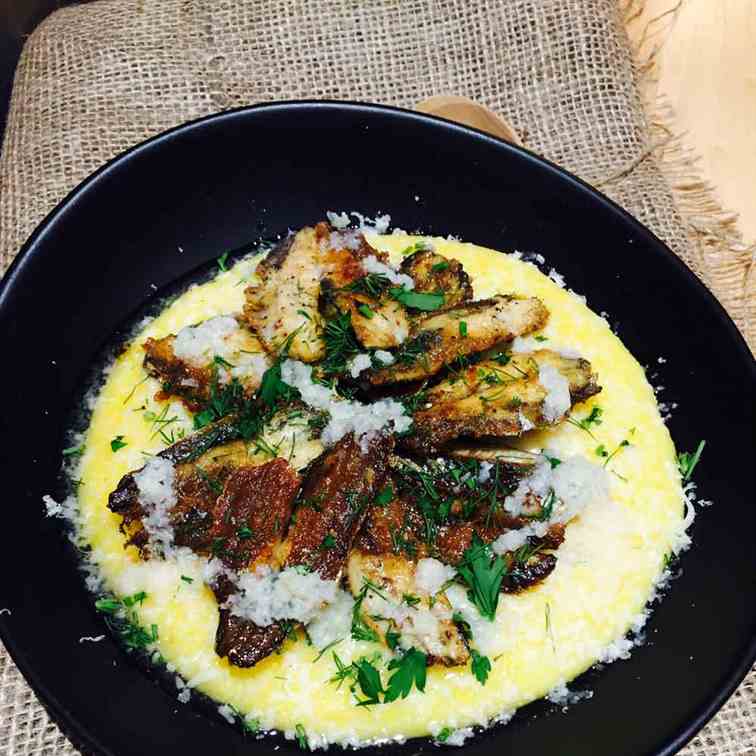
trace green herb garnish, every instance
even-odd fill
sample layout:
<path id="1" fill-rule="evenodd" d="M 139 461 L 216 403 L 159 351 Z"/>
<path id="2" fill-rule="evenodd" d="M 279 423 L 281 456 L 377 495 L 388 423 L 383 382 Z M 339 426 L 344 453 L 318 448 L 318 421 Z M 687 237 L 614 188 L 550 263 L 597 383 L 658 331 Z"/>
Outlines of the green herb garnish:
<path id="1" fill-rule="evenodd" d="M 414 648 L 410 648 L 401 658 L 394 659 L 388 664 L 388 669 L 394 671 L 388 682 L 384 697 L 384 704 L 400 698 L 407 698 L 413 685 L 420 691 L 424 692 L 426 681 L 426 671 L 427 659 L 426 655 Z"/>
<path id="2" fill-rule="evenodd" d="M 111 451 L 114 453 L 128 445 L 124 440 L 124 435 L 118 435 L 112 439 L 110 443 Z"/>
<path id="3" fill-rule="evenodd" d="M 227 264 L 226 264 L 229 256 L 229 252 L 224 252 L 221 256 L 217 258 L 217 266 L 221 272 L 226 272 L 228 269 Z"/>
<path id="4" fill-rule="evenodd" d="M 393 651 L 397 648 L 400 638 L 401 637 L 399 633 L 389 630 L 385 633 L 385 641 L 388 648 Z"/>
<path id="5" fill-rule="evenodd" d="M 458 325 L 459 327 L 459 333 L 462 338 L 466 338 L 468 334 L 468 332 L 467 323 L 464 321 L 460 321 Z"/>
<path id="6" fill-rule="evenodd" d="M 364 317 L 371 319 L 375 316 L 375 312 L 366 304 L 360 304 L 357 308 L 360 314 Z"/>
<path id="7" fill-rule="evenodd" d="M 296 723 L 295 728 L 296 739 L 300 748 L 304 750 L 309 750 L 309 745 L 307 735 L 303 725 L 300 723 Z"/>
<path id="8" fill-rule="evenodd" d="M 595 438 L 591 430 L 591 426 L 596 426 L 601 424 L 603 411 L 600 406 L 594 406 L 591 410 L 588 416 L 580 420 L 577 420 L 571 417 L 566 418 L 569 423 L 585 431 L 593 438 Z"/>
<path id="9" fill-rule="evenodd" d="M 439 309 L 444 305 L 445 299 L 443 292 L 432 293 L 418 292 L 413 290 L 409 290 L 403 287 L 393 287 L 388 290 L 391 297 L 406 307 L 423 311 L 433 311 Z"/>
<path id="10" fill-rule="evenodd" d="M 495 617 L 501 584 L 506 571 L 506 566 L 501 557 L 492 555 L 489 547 L 483 543 L 476 532 L 473 537 L 471 546 L 465 551 L 462 561 L 458 567 L 458 573 L 468 588 L 468 597 L 475 604 L 482 616 L 492 621 Z"/>
<path id="11" fill-rule="evenodd" d="M 475 649 L 471 649 L 471 655 L 472 659 L 471 666 L 471 671 L 481 685 L 485 685 L 491 668 L 491 663 L 488 657 L 480 654 Z"/>
<path id="12" fill-rule="evenodd" d="M 374 505 L 381 507 L 385 506 L 393 500 L 394 493 L 392 484 L 389 482 L 377 495 L 374 500 Z"/>
<path id="13" fill-rule="evenodd" d="M 353 663 L 356 670 L 356 678 L 362 692 L 366 697 L 358 702 L 358 706 L 364 706 L 380 704 L 380 696 L 384 691 L 379 671 L 376 668 L 367 658 L 362 658 Z"/>
<path id="14" fill-rule="evenodd" d="M 689 481 L 699 461 L 707 441 L 703 440 L 699 443 L 694 453 L 682 452 L 678 454 L 678 465 L 683 482 Z"/>
<path id="15" fill-rule="evenodd" d="M 253 531 L 249 527 L 245 525 L 238 528 L 236 534 L 239 539 L 246 540 L 253 536 Z"/>

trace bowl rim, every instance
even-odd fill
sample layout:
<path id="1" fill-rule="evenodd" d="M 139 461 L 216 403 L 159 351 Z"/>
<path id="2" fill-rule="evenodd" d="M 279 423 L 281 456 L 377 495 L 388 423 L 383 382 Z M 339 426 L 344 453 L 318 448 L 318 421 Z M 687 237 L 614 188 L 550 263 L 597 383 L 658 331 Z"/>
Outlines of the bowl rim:
<path id="1" fill-rule="evenodd" d="M 756 365 L 744 337 L 722 304 L 686 264 L 656 235 L 627 211 L 600 191 L 572 173 L 526 147 L 513 144 L 479 129 L 440 117 L 394 106 L 358 101 L 323 99 L 267 101 L 217 112 L 184 122 L 138 143 L 115 155 L 75 186 L 44 216 L 24 243 L 0 280 L 0 318 L 6 308 L 6 297 L 23 265 L 37 253 L 37 249 L 55 222 L 86 193 L 95 190 L 101 180 L 142 154 L 185 134 L 202 129 L 209 123 L 219 123 L 258 113 L 279 113 L 284 117 L 309 111 L 345 111 L 360 115 L 384 114 L 402 120 L 462 135 L 518 155 L 527 163 L 546 170 L 579 192 L 590 197 L 608 212 L 627 224 L 659 254 L 667 258 L 692 287 L 712 306 L 722 327 L 726 329 L 746 362 L 750 360 L 753 374 L 756 378 Z M 9 623 L 0 623 L 0 638 L 14 663 L 41 703 L 64 734 L 77 746 L 103 753 L 111 753 L 48 688 L 30 662 L 25 657 Z M 657 756 L 672 756 L 688 743 L 715 715 L 747 675 L 756 660 L 756 635 L 742 658 L 732 666 L 705 705 L 691 715 L 686 724 L 659 746 Z"/>

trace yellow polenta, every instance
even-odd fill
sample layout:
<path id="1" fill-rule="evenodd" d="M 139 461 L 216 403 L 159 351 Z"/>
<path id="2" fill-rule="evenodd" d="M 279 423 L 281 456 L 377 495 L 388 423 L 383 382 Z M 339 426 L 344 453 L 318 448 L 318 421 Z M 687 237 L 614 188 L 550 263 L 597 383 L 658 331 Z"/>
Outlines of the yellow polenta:
<path id="1" fill-rule="evenodd" d="M 663 568 L 664 557 L 681 537 L 684 506 L 674 448 L 642 369 L 603 320 L 580 299 L 516 257 L 465 243 L 431 238 L 437 253 L 459 259 L 472 278 L 476 299 L 507 291 L 541 298 L 551 312 L 543 347 L 572 347 L 593 364 L 603 391 L 573 413 L 583 418 L 596 403 L 603 409 L 602 424 L 593 429 L 596 438 L 567 422 L 552 430 L 526 435 L 520 445 L 528 450 L 548 447 L 563 455 L 581 454 L 593 460 L 598 443 L 613 451 L 625 438 L 631 443 L 610 460 L 611 501 L 595 503 L 568 526 L 565 543 L 559 548 L 557 568 L 543 584 L 520 595 L 502 595 L 496 619 L 502 641 L 485 688 L 466 668 L 430 668 L 425 694 L 413 689 L 408 699 L 359 709 L 347 686 L 328 682 L 336 670 L 330 651 L 314 662 L 317 652 L 303 641 L 287 641 L 280 655 L 274 654 L 252 669 L 236 669 L 214 654 L 214 637 L 218 619 L 216 601 L 195 566 L 170 563 L 141 563 L 133 549 L 125 550 L 118 517 L 107 510 L 107 497 L 124 474 L 145 464 L 142 452 L 154 453 L 164 448 L 159 423 L 146 421 L 144 409 L 158 414 L 166 408 L 152 399 L 158 387 L 154 379 L 144 379 L 142 342 L 149 336 L 161 337 L 206 318 L 242 309 L 244 282 L 252 276 L 256 260 L 246 260 L 208 283 L 190 288 L 141 331 L 112 367 L 95 404 L 80 470 L 81 535 L 89 542 L 107 588 L 122 596 L 143 590 L 149 594 L 139 611 L 142 624 L 159 626 L 159 652 L 185 680 L 204 693 L 271 728 L 293 733 L 299 723 L 314 744 L 419 736 L 488 722 L 540 697 L 589 668 L 639 617 Z M 417 238 L 395 235 L 371 238 L 373 244 L 391 253 L 393 261 Z M 335 648 L 344 663 L 376 649 L 371 644 L 345 639 Z M 174 402 L 163 417 L 180 416 L 165 431 L 189 426 L 189 417 Z M 121 434 L 128 445 L 114 454 L 110 440 Z M 195 579 L 191 584 L 180 579 L 182 574 Z"/>

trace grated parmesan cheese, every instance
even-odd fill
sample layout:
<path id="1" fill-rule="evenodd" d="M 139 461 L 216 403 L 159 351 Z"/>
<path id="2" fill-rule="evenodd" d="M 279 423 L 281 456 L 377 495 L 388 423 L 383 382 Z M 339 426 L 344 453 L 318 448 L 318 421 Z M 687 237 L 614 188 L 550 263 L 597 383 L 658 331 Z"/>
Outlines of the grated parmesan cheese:
<path id="1" fill-rule="evenodd" d="M 512 342 L 510 349 L 512 354 L 530 353 L 545 349 L 555 352 L 568 359 L 576 359 L 581 356 L 579 352 L 573 348 L 551 343 L 545 344 L 539 341 L 532 336 L 517 336 Z"/>
<path id="2" fill-rule="evenodd" d="M 331 226 L 339 230 L 349 227 L 350 222 L 349 215 L 345 212 L 341 212 L 339 213 L 331 211 L 327 211 L 326 216 Z"/>
<path id="3" fill-rule="evenodd" d="M 562 275 L 557 272 L 554 268 L 551 268 L 548 274 L 548 276 L 555 284 L 561 288 L 565 288 L 565 280 Z"/>
<path id="4" fill-rule="evenodd" d="M 166 556 L 172 549 L 174 534 L 169 515 L 170 511 L 178 502 L 174 488 L 175 478 L 175 469 L 173 463 L 164 458 L 155 456 L 149 459 L 142 470 L 134 474 L 133 478 L 139 493 L 139 500 L 147 515 L 142 518 L 142 523 L 149 536 L 152 547 Z"/>
<path id="5" fill-rule="evenodd" d="M 383 350 L 377 350 L 374 354 L 375 359 L 382 363 L 385 367 L 386 366 L 394 364 L 395 360 L 394 355 L 387 351 Z M 403 341 L 407 334 L 405 334 L 403 339 L 402 337 L 399 341 Z"/>
<path id="6" fill-rule="evenodd" d="M 372 366 L 372 361 L 370 355 L 366 353 L 361 353 L 354 356 L 347 364 L 347 368 L 352 378 L 357 378 L 360 374 L 362 372 Z"/>
<path id="7" fill-rule="evenodd" d="M 207 320 L 196 326 L 187 326 L 178 332 L 173 342 L 173 351 L 176 357 L 198 367 L 202 367 L 213 360 L 215 355 L 225 358 L 229 356 L 233 348 L 229 341 L 229 337 L 239 331 L 239 325 L 233 317 L 227 316 L 219 316 Z"/>
<path id="8" fill-rule="evenodd" d="M 546 421 L 553 424 L 560 420 L 571 407 L 571 400 L 568 380 L 554 366 L 546 364 L 539 367 L 539 381 L 541 385 L 547 392 L 542 405 L 542 413 Z"/>
<path id="9" fill-rule="evenodd" d="M 228 704 L 224 704 L 219 706 L 217 710 L 220 715 L 230 724 L 234 724 L 236 720 L 236 716 L 234 710 Z"/>
<path id="10" fill-rule="evenodd" d="M 384 429 L 388 429 L 398 433 L 408 430 L 413 420 L 405 414 L 403 405 L 391 399 L 383 399 L 370 404 L 362 404 L 356 401 L 341 399 L 328 387 L 312 382 L 312 367 L 298 361 L 287 359 L 281 366 L 283 382 L 299 390 L 303 401 L 314 408 L 328 412 L 330 418 L 321 435 L 321 441 L 327 446 L 332 445 L 352 431 L 359 440 L 364 451 L 371 438 Z"/>
<path id="11" fill-rule="evenodd" d="M 444 584 L 455 577 L 456 573 L 455 569 L 433 558 L 423 558 L 418 561 L 415 573 L 415 585 L 419 591 L 430 595 L 434 595 L 439 592 Z"/>
<path id="12" fill-rule="evenodd" d="M 275 572 L 266 567 L 260 567 L 256 571 L 243 573 L 238 580 L 239 592 L 231 595 L 226 603 L 232 614 L 252 621 L 260 627 L 267 626 L 280 619 L 298 620 L 306 623 L 314 619 L 319 610 L 336 599 L 337 589 L 337 581 L 324 580 L 315 572 L 305 572 L 295 567 Z"/>
<path id="13" fill-rule="evenodd" d="M 404 288 L 409 290 L 414 289 L 414 280 L 409 276 L 405 274 L 397 272 L 393 267 L 381 262 L 374 256 L 374 255 L 370 255 L 362 260 L 362 266 L 366 273 L 371 273 L 385 276 L 392 283 L 398 286 L 404 286 Z"/>
<path id="14" fill-rule="evenodd" d="M 543 537 L 553 523 L 566 523 L 585 509 L 593 501 L 609 501 L 609 483 L 606 471 L 603 467 L 592 463 L 579 455 L 562 460 L 557 467 L 552 469 L 550 462 L 544 457 L 538 462 L 530 475 L 522 479 L 513 493 L 504 500 L 503 508 L 515 516 L 522 515 L 530 497 L 534 496 L 544 501 L 552 490 L 557 502 L 548 521 L 531 523 L 519 529 L 506 532 L 497 538 L 492 545 L 494 552 L 500 554 L 515 550 L 526 543 L 529 537 Z"/>
<path id="15" fill-rule="evenodd" d="M 58 517 L 74 523 L 77 511 L 77 503 L 75 497 L 71 495 L 65 498 L 63 502 L 58 502 L 49 495 L 44 495 L 42 498 L 46 508 L 46 517 Z"/>
<path id="16" fill-rule="evenodd" d="M 307 626 L 308 635 L 315 648 L 321 650 L 337 641 L 350 637 L 354 605 L 355 601 L 352 595 L 343 590 L 339 590 L 332 602 L 317 612 L 312 620 Z"/>
<path id="17" fill-rule="evenodd" d="M 577 703 L 582 700 L 593 698 L 593 691 L 571 691 L 564 682 L 549 691 L 547 699 L 551 702 L 562 707 L 563 712 L 569 706 Z"/>

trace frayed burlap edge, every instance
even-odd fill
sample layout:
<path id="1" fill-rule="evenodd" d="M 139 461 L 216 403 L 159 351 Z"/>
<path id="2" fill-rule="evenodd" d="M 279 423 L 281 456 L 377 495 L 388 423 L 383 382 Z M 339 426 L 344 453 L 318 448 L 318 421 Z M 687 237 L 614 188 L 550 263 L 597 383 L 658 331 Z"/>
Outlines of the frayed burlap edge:
<path id="1" fill-rule="evenodd" d="M 756 243 L 746 244 L 737 225 L 738 216 L 723 207 L 712 184 L 705 179 L 699 167 L 700 159 L 676 124 L 674 110 L 664 95 L 657 92 L 659 53 L 665 41 L 665 31 L 683 5 L 683 0 L 661 15 L 644 21 L 645 0 L 620 0 L 626 27 L 631 32 L 634 24 L 644 24 L 636 36 L 638 42 L 630 45 L 634 54 L 639 86 L 649 128 L 649 147 L 643 154 L 616 177 L 631 172 L 641 160 L 654 159 L 671 189 L 673 198 L 684 223 L 689 243 L 687 263 L 698 272 L 703 281 L 724 306 L 744 336 L 752 352 L 756 352 Z M 680 752 L 680 756 L 696 756 L 713 753 L 729 756 L 756 756 L 756 665 L 729 700 L 700 733 Z M 608 183 L 617 178 L 611 177 L 603 183 Z"/>
<path id="2" fill-rule="evenodd" d="M 645 0 L 620 0 L 626 26 L 631 31 L 634 25 L 643 24 L 636 43 L 630 45 L 634 52 L 639 83 L 650 132 L 649 147 L 640 160 L 653 156 L 672 191 L 673 197 L 685 225 L 689 243 L 690 265 L 700 273 L 703 281 L 724 306 L 745 338 L 752 352 L 756 354 L 756 243 L 746 243 L 737 225 L 738 215 L 725 209 L 719 200 L 716 190 L 703 176 L 699 167 L 700 159 L 676 124 L 674 110 L 662 93 L 657 95 L 655 85 L 658 80 L 658 60 L 668 29 L 685 1 L 680 0 L 675 6 L 655 18 L 644 20 Z M 626 172 L 634 170 L 636 163 L 627 167 Z"/>

